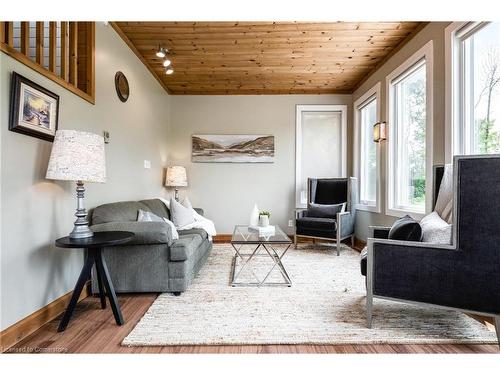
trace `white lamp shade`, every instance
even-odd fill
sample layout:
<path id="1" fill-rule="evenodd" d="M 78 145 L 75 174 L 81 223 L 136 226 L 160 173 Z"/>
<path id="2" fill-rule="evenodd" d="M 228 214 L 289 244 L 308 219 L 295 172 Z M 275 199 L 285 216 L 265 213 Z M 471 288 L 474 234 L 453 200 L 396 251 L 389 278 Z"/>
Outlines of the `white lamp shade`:
<path id="1" fill-rule="evenodd" d="M 165 180 L 165 186 L 174 187 L 183 187 L 188 186 L 187 180 L 186 169 L 181 166 L 171 166 L 167 168 Z"/>
<path id="2" fill-rule="evenodd" d="M 102 183 L 106 181 L 105 154 L 103 137 L 93 133 L 71 130 L 58 130 L 56 133 L 51 153 L 46 176 L 47 179 L 92 182 Z"/>

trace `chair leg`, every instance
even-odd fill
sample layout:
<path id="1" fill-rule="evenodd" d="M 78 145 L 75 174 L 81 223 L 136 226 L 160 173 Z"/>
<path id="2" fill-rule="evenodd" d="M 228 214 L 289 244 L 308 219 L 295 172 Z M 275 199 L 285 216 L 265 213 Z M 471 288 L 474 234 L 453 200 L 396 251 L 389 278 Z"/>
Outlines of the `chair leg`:
<path id="1" fill-rule="evenodd" d="M 497 338 L 499 346 L 500 348 L 500 316 L 496 316 L 495 319 L 495 326 Z"/>
<path id="2" fill-rule="evenodd" d="M 369 294 L 368 294 L 366 298 L 366 311 L 367 317 L 366 315 L 367 321 L 367 327 L 370 328 L 372 327 L 373 313 L 373 296 Z"/>
<path id="3" fill-rule="evenodd" d="M 354 248 L 355 242 L 355 238 L 353 234 L 351 237 L 351 248 Z"/>
<path id="4" fill-rule="evenodd" d="M 294 238 L 294 248 L 297 249 L 297 243 L 298 239 L 297 241 L 297 236 L 295 233 Z"/>
<path id="5" fill-rule="evenodd" d="M 337 256 L 341 255 L 340 254 L 340 250 L 341 242 L 340 237 L 337 236 L 336 242 L 337 252 Z"/>

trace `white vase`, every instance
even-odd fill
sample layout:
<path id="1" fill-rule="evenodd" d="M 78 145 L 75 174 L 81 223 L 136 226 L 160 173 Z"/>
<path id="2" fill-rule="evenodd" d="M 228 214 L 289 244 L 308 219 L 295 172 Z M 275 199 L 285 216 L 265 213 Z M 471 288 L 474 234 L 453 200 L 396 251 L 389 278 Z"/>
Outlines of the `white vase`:
<path id="1" fill-rule="evenodd" d="M 269 225 L 269 216 L 267 215 L 260 215 L 259 218 L 259 226 L 262 227 L 268 227 Z"/>
<path id="2" fill-rule="evenodd" d="M 256 204 L 255 204 L 250 216 L 250 226 L 254 226 L 254 227 L 258 226 L 259 222 L 259 210 Z"/>

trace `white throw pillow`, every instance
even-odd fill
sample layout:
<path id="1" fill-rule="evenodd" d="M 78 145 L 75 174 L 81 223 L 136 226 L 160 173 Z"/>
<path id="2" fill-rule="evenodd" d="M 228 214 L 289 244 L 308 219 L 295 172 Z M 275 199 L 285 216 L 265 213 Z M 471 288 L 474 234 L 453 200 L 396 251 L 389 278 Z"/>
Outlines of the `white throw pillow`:
<path id="1" fill-rule="evenodd" d="M 164 220 L 160 217 L 151 212 L 142 210 L 143 209 L 139 209 L 138 212 L 138 216 L 137 221 L 140 222 L 160 222 Z"/>
<path id="2" fill-rule="evenodd" d="M 185 207 L 174 199 L 172 198 L 170 201 L 170 210 L 172 218 L 172 221 L 177 228 L 181 228 L 187 225 L 194 223 L 195 221 L 193 213 L 193 209 Z"/>
<path id="3" fill-rule="evenodd" d="M 452 222 L 453 194 L 453 166 L 450 164 L 446 164 L 444 168 L 444 172 L 435 206 L 435 212 L 444 220 L 449 224 Z"/>
<path id="4" fill-rule="evenodd" d="M 179 239 L 179 235 L 175 226 L 171 221 L 165 218 L 160 217 L 151 212 L 145 211 L 140 209 L 138 212 L 138 216 L 137 221 L 140 222 L 161 222 L 163 221 L 169 225 L 171 229 L 172 239 L 175 240 Z"/>
<path id="5" fill-rule="evenodd" d="M 434 211 L 424 217 L 420 222 L 422 230 L 422 242 L 426 242 L 436 244 L 451 244 L 452 240 L 452 225 L 447 223 L 440 217 L 436 211 Z"/>

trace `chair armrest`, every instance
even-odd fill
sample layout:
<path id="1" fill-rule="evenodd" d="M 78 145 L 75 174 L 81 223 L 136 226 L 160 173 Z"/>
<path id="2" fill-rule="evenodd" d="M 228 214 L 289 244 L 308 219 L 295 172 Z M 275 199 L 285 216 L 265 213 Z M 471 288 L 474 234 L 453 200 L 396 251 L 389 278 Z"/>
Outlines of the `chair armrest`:
<path id="1" fill-rule="evenodd" d="M 389 233 L 391 228 L 390 227 L 378 226 L 370 226 L 369 229 L 370 233 L 370 237 L 374 238 L 383 239 L 388 239 Z"/>
<path id="2" fill-rule="evenodd" d="M 354 223 L 353 216 L 350 211 L 343 211 L 345 212 L 341 212 L 337 213 L 337 229 L 340 233 L 340 235 L 342 238 L 350 235 L 354 233 Z"/>
<path id="3" fill-rule="evenodd" d="M 295 209 L 295 213 L 296 219 L 305 217 L 309 216 L 307 214 L 307 209 L 303 208 L 305 209 Z"/>
<path id="4" fill-rule="evenodd" d="M 111 231 L 124 231 L 133 232 L 135 235 L 133 239 L 125 245 L 165 244 L 170 245 L 172 242 L 172 235 L 170 226 L 164 222 L 109 222 L 91 226 L 91 229 L 96 232 Z"/>
<path id="5" fill-rule="evenodd" d="M 204 216 L 204 210 L 201 208 L 193 208 L 199 215 Z"/>
<path id="6" fill-rule="evenodd" d="M 423 302 L 430 302 L 419 297 L 431 294 L 433 289 L 446 288 L 445 285 L 453 281 L 446 277 L 454 273 L 450 270 L 455 266 L 459 253 L 454 245 L 437 245 L 421 242 L 368 238 L 367 281 L 368 291 L 376 295 L 403 299 L 416 300 Z"/>

